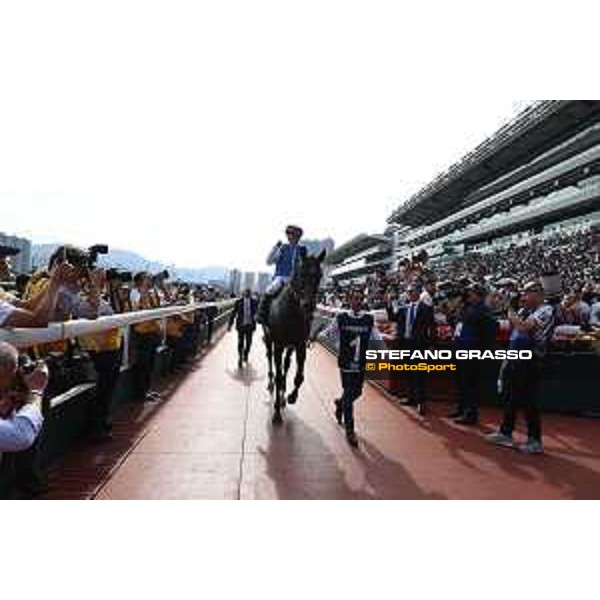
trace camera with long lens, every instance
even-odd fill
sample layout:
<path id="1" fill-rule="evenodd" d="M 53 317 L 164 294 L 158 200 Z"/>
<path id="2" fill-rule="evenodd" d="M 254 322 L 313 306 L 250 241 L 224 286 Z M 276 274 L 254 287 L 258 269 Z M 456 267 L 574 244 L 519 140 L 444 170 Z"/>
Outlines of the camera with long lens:
<path id="1" fill-rule="evenodd" d="M 133 280 L 133 274 L 129 271 L 121 271 L 115 268 L 109 268 L 106 272 L 106 277 L 109 282 L 116 282 L 124 284 L 131 283 Z"/>
<path id="2" fill-rule="evenodd" d="M 164 270 L 152 276 L 152 284 L 159 287 L 163 285 L 165 281 L 170 279 L 170 274 L 168 270 Z"/>
<path id="3" fill-rule="evenodd" d="M 29 389 L 24 378 L 34 372 L 37 367 L 37 362 L 32 360 L 27 354 L 20 354 L 18 358 L 18 366 L 15 378 L 10 391 L 12 398 L 13 407 L 18 409 L 22 407 L 27 400 L 27 396 L 29 392 Z"/>
<path id="4" fill-rule="evenodd" d="M 516 293 L 510 297 L 509 301 L 509 305 L 514 312 L 518 312 L 520 310 L 521 306 L 521 294 L 517 293 Z"/>
<path id="5" fill-rule="evenodd" d="M 89 279 L 90 273 L 96 266 L 99 255 L 108 253 L 108 246 L 103 244 L 97 244 L 90 247 L 86 250 L 82 250 L 76 247 L 68 245 L 61 246 L 52 257 L 50 261 L 51 266 L 62 263 L 66 263 L 72 266 L 76 269 L 78 279 Z"/>
<path id="6" fill-rule="evenodd" d="M 97 265 L 99 255 L 107 255 L 109 251 L 109 246 L 105 244 L 95 244 L 97 245 L 90 246 L 87 251 L 87 269 L 91 270 L 95 269 Z"/>

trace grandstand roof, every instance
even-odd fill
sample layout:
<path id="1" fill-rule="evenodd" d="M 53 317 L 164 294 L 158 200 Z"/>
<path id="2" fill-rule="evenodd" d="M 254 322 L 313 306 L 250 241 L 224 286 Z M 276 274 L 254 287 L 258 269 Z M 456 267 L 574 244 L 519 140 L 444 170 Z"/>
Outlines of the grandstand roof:
<path id="1" fill-rule="evenodd" d="M 551 100 L 536 102 L 523 111 L 513 120 L 487 139 L 404 203 L 389 217 L 388 222 L 414 226 L 429 224 L 459 207 L 466 195 L 536 157 L 588 125 L 591 120 L 600 118 L 600 100 Z"/>
<path id="2" fill-rule="evenodd" d="M 334 250 L 326 259 L 328 264 L 333 265 L 339 264 L 351 256 L 382 243 L 387 244 L 391 243 L 389 239 L 384 235 L 370 235 L 362 233 L 358 235 Z"/>

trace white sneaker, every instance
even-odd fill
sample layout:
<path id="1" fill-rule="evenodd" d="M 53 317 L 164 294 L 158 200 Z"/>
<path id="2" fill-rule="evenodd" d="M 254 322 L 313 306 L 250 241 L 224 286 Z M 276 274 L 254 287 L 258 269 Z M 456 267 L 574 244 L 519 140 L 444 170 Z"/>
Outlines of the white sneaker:
<path id="1" fill-rule="evenodd" d="M 510 448 L 515 448 L 515 444 L 512 437 L 504 434 L 500 432 L 496 432 L 491 434 L 487 435 L 485 439 L 490 443 L 500 446 Z"/>
<path id="2" fill-rule="evenodd" d="M 520 448 L 521 451 L 528 454 L 543 454 L 544 452 L 542 443 L 536 440 L 529 440 L 527 443 L 523 444 Z"/>

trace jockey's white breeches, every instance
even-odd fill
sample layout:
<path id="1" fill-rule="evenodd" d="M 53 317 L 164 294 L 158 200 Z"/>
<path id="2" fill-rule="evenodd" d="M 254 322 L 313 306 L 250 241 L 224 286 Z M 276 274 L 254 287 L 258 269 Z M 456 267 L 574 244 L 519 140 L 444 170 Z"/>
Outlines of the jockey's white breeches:
<path id="1" fill-rule="evenodd" d="M 287 283 L 291 280 L 291 277 L 275 276 L 271 282 L 266 289 L 265 292 L 267 295 L 272 296 L 276 295 L 283 287 Z"/>

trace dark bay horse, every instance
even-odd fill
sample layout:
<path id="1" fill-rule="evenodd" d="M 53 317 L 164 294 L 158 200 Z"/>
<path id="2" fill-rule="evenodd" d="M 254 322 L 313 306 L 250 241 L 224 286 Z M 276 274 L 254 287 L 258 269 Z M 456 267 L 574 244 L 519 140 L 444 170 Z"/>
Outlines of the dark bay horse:
<path id="1" fill-rule="evenodd" d="M 287 404 L 297 403 L 299 390 L 304 381 L 304 371 L 310 328 L 315 307 L 317 294 L 322 275 L 321 265 L 326 255 L 325 250 L 317 256 L 307 256 L 301 259 L 292 279 L 271 302 L 264 339 L 269 363 L 269 393 L 275 392 L 273 424 L 282 424 L 282 410 Z M 294 353 L 296 357 L 296 372 L 293 390 L 286 399 L 287 376 L 291 365 L 291 360 Z M 273 370 L 273 363 L 275 367 L 275 374 Z"/>

